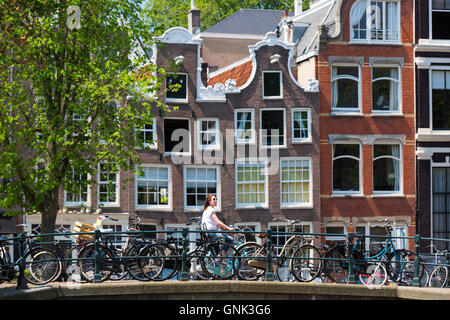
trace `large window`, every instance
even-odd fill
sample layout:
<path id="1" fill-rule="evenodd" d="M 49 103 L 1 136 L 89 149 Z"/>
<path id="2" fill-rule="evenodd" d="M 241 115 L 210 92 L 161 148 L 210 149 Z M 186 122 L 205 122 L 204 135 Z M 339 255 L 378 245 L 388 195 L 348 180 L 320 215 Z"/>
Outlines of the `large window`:
<path id="1" fill-rule="evenodd" d="M 98 200 L 99 204 L 108 205 L 119 205 L 119 200 L 118 195 L 119 188 L 118 169 L 116 165 L 108 163 L 100 163 L 98 173 Z"/>
<path id="2" fill-rule="evenodd" d="M 394 41 L 397 42 L 400 40 L 400 24 L 399 3 L 396 1 L 379 1 L 361 0 L 354 3 L 350 12 L 350 34 L 351 40 L 357 41 L 390 42 Z"/>
<path id="3" fill-rule="evenodd" d="M 187 102 L 188 100 L 187 92 L 188 84 L 188 78 L 187 74 L 166 74 L 166 102 Z"/>
<path id="4" fill-rule="evenodd" d="M 333 193 L 360 193 L 361 167 L 361 144 L 333 144 Z"/>
<path id="5" fill-rule="evenodd" d="M 397 193 L 401 191 L 402 166 L 401 155 L 401 144 L 373 144 L 373 174 L 374 188 L 373 186 L 374 193 Z"/>
<path id="6" fill-rule="evenodd" d="M 254 143 L 255 139 L 254 124 L 254 109 L 236 109 L 235 112 L 235 137 L 236 143 Z"/>
<path id="7" fill-rule="evenodd" d="M 450 130 L 450 109 L 449 105 L 450 97 L 450 71 L 438 70 L 432 70 L 432 120 L 433 130 Z"/>
<path id="8" fill-rule="evenodd" d="M 236 170 L 236 207 L 267 207 L 268 202 L 267 187 L 267 179 L 266 164 L 261 162 L 240 162 L 238 161 L 235 166 Z"/>
<path id="9" fill-rule="evenodd" d="M 263 71 L 263 98 L 266 99 L 278 99 L 282 98 L 282 75 L 281 71 Z"/>
<path id="10" fill-rule="evenodd" d="M 299 158 L 297 159 L 281 159 L 281 173 L 280 177 L 281 191 L 281 207 L 293 207 L 312 206 L 312 189 L 311 158 Z"/>
<path id="11" fill-rule="evenodd" d="M 220 172 L 218 167 L 184 167 L 184 178 L 185 208 L 188 209 L 203 209 L 205 202 L 207 196 L 211 194 L 216 195 L 217 200 L 217 211 L 220 207 L 220 198 L 218 195 L 218 186 L 220 179 Z"/>
<path id="12" fill-rule="evenodd" d="M 310 109 L 304 108 L 296 108 L 292 110 L 292 140 L 295 144 L 295 142 L 311 142 L 311 113 Z"/>
<path id="13" fill-rule="evenodd" d="M 142 174 L 136 175 L 136 209 L 169 209 L 171 201 L 170 202 L 171 192 L 170 187 L 171 177 L 170 166 L 143 165 L 142 170 Z"/>
<path id="14" fill-rule="evenodd" d="M 359 101 L 360 99 L 359 94 L 360 88 L 359 81 L 359 66 L 332 66 L 332 87 L 331 91 L 332 95 L 332 111 L 359 111 Z"/>
<path id="15" fill-rule="evenodd" d="M 450 1 L 446 0 L 432 0 L 431 3 L 431 38 L 434 39 L 446 40 L 450 40 L 450 31 L 448 27 L 446 27 L 450 18 Z"/>
<path id="16" fill-rule="evenodd" d="M 434 167 L 432 170 L 433 175 L 432 180 L 432 208 L 433 212 L 432 214 L 433 238 L 450 239 L 450 167 Z M 441 241 L 436 241 L 435 244 L 439 250 L 445 249 L 450 250 L 450 242 L 444 243 Z"/>
<path id="17" fill-rule="evenodd" d="M 286 145 L 285 136 L 285 129 L 286 131 L 285 122 L 285 109 L 262 109 L 261 112 L 260 124 L 261 126 L 261 145 L 265 147 L 284 146 Z"/>
<path id="18" fill-rule="evenodd" d="M 389 112 L 399 112 L 400 96 L 399 67 L 372 67 L 372 109 L 376 111 Z"/>
<path id="19" fill-rule="evenodd" d="M 190 125 L 188 119 L 170 119 L 164 119 L 164 151 L 167 153 L 190 153 Z"/>

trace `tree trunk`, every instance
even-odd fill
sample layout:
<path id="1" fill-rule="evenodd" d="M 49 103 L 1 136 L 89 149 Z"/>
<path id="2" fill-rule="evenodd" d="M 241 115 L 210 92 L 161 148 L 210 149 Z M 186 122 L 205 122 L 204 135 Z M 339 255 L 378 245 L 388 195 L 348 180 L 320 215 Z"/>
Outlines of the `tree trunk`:
<path id="1" fill-rule="evenodd" d="M 42 213 L 41 224 L 41 234 L 53 234 L 55 231 L 55 227 L 58 210 L 59 209 L 58 198 L 59 188 L 55 188 L 51 191 L 49 191 L 49 198 L 48 196 L 49 201 L 45 204 L 45 208 Z M 46 243 L 48 242 L 49 244 L 45 244 L 45 247 L 49 248 L 53 248 L 54 235 L 43 236 L 43 241 Z"/>

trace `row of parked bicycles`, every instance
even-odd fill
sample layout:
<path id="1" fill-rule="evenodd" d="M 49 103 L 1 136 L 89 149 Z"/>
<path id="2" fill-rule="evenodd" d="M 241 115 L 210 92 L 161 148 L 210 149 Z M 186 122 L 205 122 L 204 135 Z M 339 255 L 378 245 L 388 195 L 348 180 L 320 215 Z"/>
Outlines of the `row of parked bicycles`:
<path id="1" fill-rule="evenodd" d="M 127 235 L 125 245 L 116 244 L 117 233 L 107 229 L 88 232 L 66 234 L 67 237 L 74 235 L 79 239 L 73 244 L 58 240 L 50 245 L 37 241 L 36 237 L 25 236 L 25 232 L 16 239 L 0 239 L 0 282 L 18 278 L 18 283 L 23 285 L 24 281 L 38 286 L 54 281 L 100 282 L 108 280 L 134 279 L 141 281 L 162 281 L 170 279 L 187 280 L 226 280 L 231 279 L 252 281 L 265 280 L 334 283 L 359 283 L 367 285 L 385 285 L 395 283 L 399 285 L 415 285 L 437 287 L 446 287 L 449 279 L 448 252 L 435 250 L 436 262 L 428 265 L 412 251 L 395 247 L 390 222 L 386 220 L 384 226 L 387 235 L 381 249 L 375 255 L 364 252 L 362 243 L 364 235 L 356 233 L 348 233 L 345 243 L 338 243 L 332 246 L 316 245 L 318 239 L 317 235 L 304 233 L 300 221 L 283 219 L 289 226 L 286 233 L 288 237 L 282 248 L 275 248 L 272 241 L 274 234 L 270 229 L 263 233 L 258 233 L 248 229 L 238 229 L 228 234 L 233 236 L 233 245 L 227 245 L 221 240 L 211 237 L 210 232 L 202 229 L 200 217 L 195 217 L 187 224 L 198 224 L 199 231 L 183 230 L 180 238 L 180 231 L 151 231 L 155 233 L 166 233 L 165 239 L 149 239 L 148 235 L 149 231 L 141 231 L 139 218 L 121 236 Z M 8 246 L 14 242 L 19 251 L 19 257 L 15 260 L 10 257 Z M 194 242 L 189 241 L 189 235 L 192 231 L 199 234 Z M 438 256 L 445 257 L 445 263 L 438 263 Z M 106 216 L 105 220 L 116 220 Z"/>

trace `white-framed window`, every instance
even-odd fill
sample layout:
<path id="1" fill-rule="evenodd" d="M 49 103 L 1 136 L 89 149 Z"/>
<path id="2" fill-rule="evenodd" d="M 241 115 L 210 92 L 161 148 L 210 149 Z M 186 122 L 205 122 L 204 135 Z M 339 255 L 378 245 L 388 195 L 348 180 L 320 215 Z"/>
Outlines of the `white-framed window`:
<path id="1" fill-rule="evenodd" d="M 254 109 L 235 109 L 235 142 L 238 144 L 251 144 L 255 142 L 255 128 Z"/>
<path id="2" fill-rule="evenodd" d="M 396 66 L 372 66 L 372 109 L 374 112 L 387 113 L 397 113 L 400 111 L 401 97 L 400 67 Z"/>
<path id="3" fill-rule="evenodd" d="M 450 167 L 441 165 L 437 167 L 435 163 L 431 168 L 432 176 L 432 189 L 431 187 L 432 198 L 431 202 L 432 212 L 431 221 L 432 225 L 431 229 L 433 238 L 450 239 L 450 212 L 449 208 L 450 200 Z M 447 249 L 445 250 L 450 250 L 450 242 L 435 241 L 435 246 L 440 250 Z"/>
<path id="4" fill-rule="evenodd" d="M 219 211 L 221 207 L 220 190 L 220 166 L 184 166 L 184 184 L 185 206 L 185 210 L 203 211 L 206 198 L 210 194 L 214 194 L 217 199 L 217 205 L 214 210 Z"/>
<path id="5" fill-rule="evenodd" d="M 191 148 L 190 124 L 190 120 L 185 118 L 164 118 L 163 122 L 164 124 L 164 152 L 167 154 L 190 154 Z"/>
<path id="6" fill-rule="evenodd" d="M 447 25 L 450 18 L 450 2 L 443 0 L 429 0 L 429 6 L 430 18 L 429 25 L 430 39 L 437 40 L 446 40 L 446 41 L 450 40 L 450 33 L 448 27 L 442 27 Z"/>
<path id="7" fill-rule="evenodd" d="M 286 147 L 286 120 L 285 109 L 275 108 L 265 108 L 260 110 L 260 145 L 263 147 Z"/>
<path id="8" fill-rule="evenodd" d="M 200 149 L 211 149 L 215 150 L 220 149 L 220 140 L 219 119 L 198 119 L 197 121 L 198 145 Z"/>
<path id="9" fill-rule="evenodd" d="M 358 223 L 356 226 L 355 231 L 362 234 L 367 236 L 361 239 L 362 250 L 367 252 L 371 255 L 375 255 L 377 253 L 381 251 L 385 244 L 387 235 L 386 230 L 384 226 L 384 222 L 372 222 L 368 223 Z M 402 237 L 407 237 L 407 225 L 398 225 L 394 224 L 392 234 L 394 246 L 398 250 L 407 248 L 407 239 Z"/>
<path id="10" fill-rule="evenodd" d="M 254 242 L 261 243 L 261 238 L 257 237 L 256 233 L 250 232 L 251 231 L 257 232 L 261 232 L 261 223 L 259 222 L 238 222 L 234 223 L 234 226 L 239 228 L 242 229 L 250 229 L 248 233 L 245 234 L 246 240 Z"/>
<path id="11" fill-rule="evenodd" d="M 361 144 L 351 143 L 341 143 L 333 144 L 333 152 L 332 156 L 333 168 L 333 194 L 359 194 L 361 191 L 361 179 L 362 175 L 361 156 Z"/>
<path id="12" fill-rule="evenodd" d="M 360 99 L 361 101 L 360 92 L 360 69 L 359 65 L 351 64 L 343 64 L 339 65 L 332 65 L 331 70 L 332 74 L 331 78 L 332 84 L 331 91 L 332 111 L 356 112 L 360 112 Z"/>
<path id="13" fill-rule="evenodd" d="M 306 143 L 312 141 L 311 134 L 311 110 L 308 108 L 292 108 L 292 143 Z"/>
<path id="14" fill-rule="evenodd" d="M 99 163 L 98 168 L 98 203 L 107 206 L 115 206 L 119 205 L 119 174 L 118 170 L 117 165 L 109 163 Z"/>
<path id="15" fill-rule="evenodd" d="M 236 208 L 268 208 L 268 198 L 267 161 L 263 160 L 246 160 L 236 159 L 236 163 L 235 167 L 236 173 Z"/>
<path id="16" fill-rule="evenodd" d="M 311 158 L 281 158 L 280 165 L 280 183 L 281 203 L 281 207 L 312 207 L 312 162 Z"/>
<path id="17" fill-rule="evenodd" d="M 343 242 L 346 240 L 347 228 L 345 224 L 334 222 L 332 223 L 327 223 L 325 227 L 325 239 L 327 244 L 332 243 Z"/>
<path id="18" fill-rule="evenodd" d="M 350 37 L 352 41 L 375 42 L 400 42 L 400 8 L 399 1 L 388 0 L 382 1 L 360 0 L 353 4 L 350 13 Z"/>
<path id="19" fill-rule="evenodd" d="M 135 175 L 135 193 L 136 209 L 157 209 L 170 210 L 172 204 L 171 165 L 149 164 L 143 164 L 141 167 L 143 173 Z"/>
<path id="20" fill-rule="evenodd" d="M 430 100 L 432 130 L 441 131 L 446 131 L 450 130 L 450 109 L 448 106 L 448 102 L 450 98 L 450 70 L 439 70 L 431 70 L 431 95 Z"/>
<path id="21" fill-rule="evenodd" d="M 269 222 L 268 227 L 273 231 L 272 240 L 272 244 L 274 248 L 277 255 L 279 255 L 282 249 L 286 242 L 294 234 L 287 234 L 290 224 L 283 222 Z M 302 227 L 304 233 L 312 233 L 312 222 L 301 222 L 300 224 Z M 289 261 L 286 262 L 289 263 Z"/>
<path id="22" fill-rule="evenodd" d="M 198 225 L 175 224 L 174 224 L 166 224 L 165 223 L 164 230 L 173 231 L 178 231 L 176 232 L 171 232 L 170 234 L 170 238 L 174 240 L 179 241 L 178 246 L 182 247 L 182 241 L 184 241 L 184 239 L 182 233 L 183 229 L 186 228 L 190 230 L 188 231 L 200 231 L 200 226 Z M 189 232 L 188 236 L 189 242 L 189 250 L 194 250 L 196 246 L 197 241 L 200 240 L 200 232 Z M 164 234 L 166 241 L 169 237 L 169 233 Z"/>
<path id="23" fill-rule="evenodd" d="M 80 184 L 77 189 L 77 192 L 69 192 L 64 189 L 64 205 L 69 206 L 79 206 L 83 204 L 90 205 L 90 189 L 87 183 L 89 176 L 87 173 L 83 174 L 78 173 L 73 167 L 72 170 L 72 179 L 75 183 L 79 183 L 79 181 L 85 181 L 86 185 L 84 187 Z"/>
<path id="24" fill-rule="evenodd" d="M 373 190 L 374 194 L 381 193 L 383 194 L 388 193 L 401 193 L 402 189 L 402 146 L 399 144 L 373 144 Z"/>
<path id="25" fill-rule="evenodd" d="M 184 73 L 166 73 L 166 102 L 181 103 L 188 103 L 188 75 Z"/>
<path id="26" fill-rule="evenodd" d="M 282 99 L 283 97 L 282 71 L 272 70 L 270 71 L 262 71 L 263 81 L 263 99 Z"/>
<path id="27" fill-rule="evenodd" d="M 143 142 L 144 146 L 147 146 L 153 149 L 157 149 L 157 137 L 156 124 L 156 120 L 157 119 L 153 118 L 147 123 L 145 123 L 143 128 L 136 130 L 136 134 L 138 135 L 139 140 Z"/>

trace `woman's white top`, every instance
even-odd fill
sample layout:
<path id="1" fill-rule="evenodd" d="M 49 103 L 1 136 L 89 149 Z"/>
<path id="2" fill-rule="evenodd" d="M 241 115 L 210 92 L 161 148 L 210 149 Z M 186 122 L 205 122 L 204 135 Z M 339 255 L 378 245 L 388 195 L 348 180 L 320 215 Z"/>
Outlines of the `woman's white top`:
<path id="1" fill-rule="evenodd" d="M 206 210 L 205 209 L 202 215 L 202 225 L 206 225 L 207 230 L 217 230 L 217 226 L 215 221 L 214 221 L 212 217 L 212 212 L 213 214 L 214 210 L 211 206 L 208 206 Z"/>

